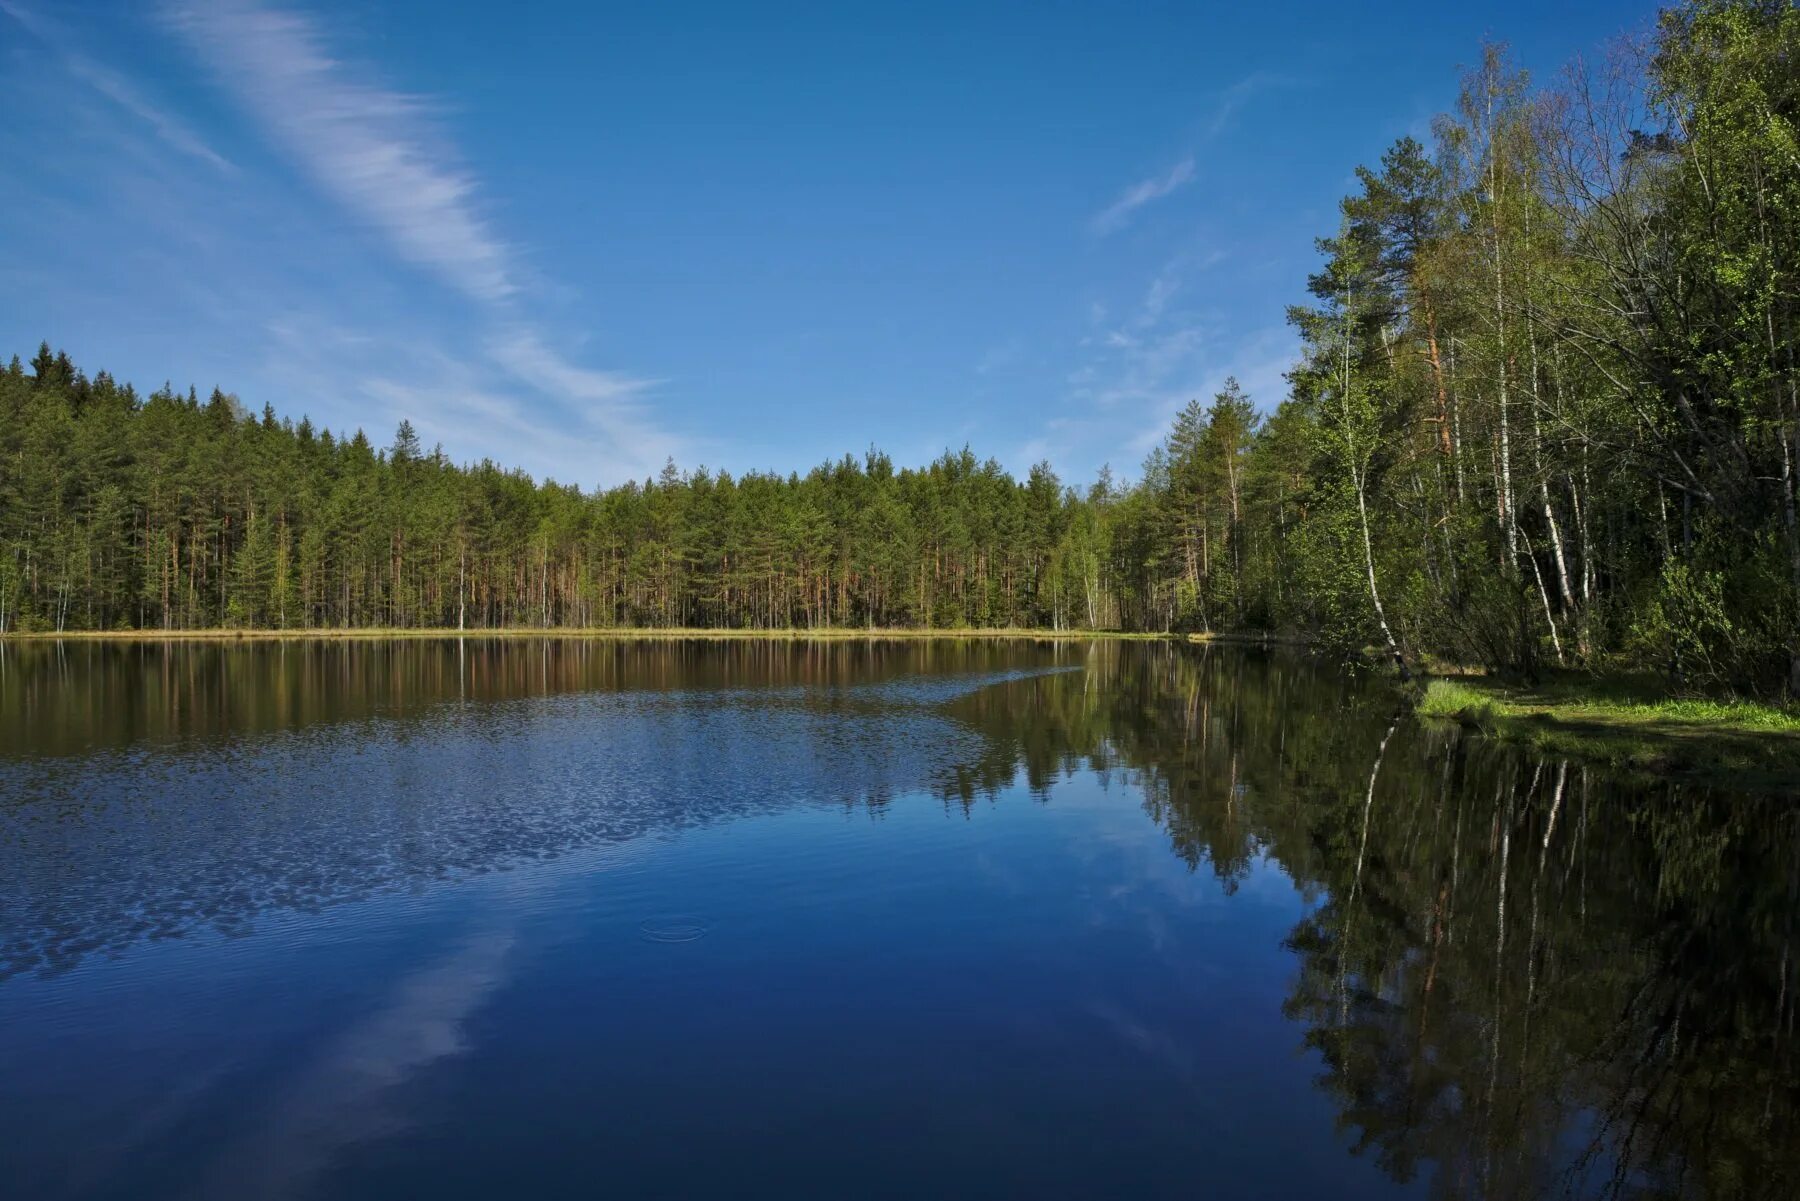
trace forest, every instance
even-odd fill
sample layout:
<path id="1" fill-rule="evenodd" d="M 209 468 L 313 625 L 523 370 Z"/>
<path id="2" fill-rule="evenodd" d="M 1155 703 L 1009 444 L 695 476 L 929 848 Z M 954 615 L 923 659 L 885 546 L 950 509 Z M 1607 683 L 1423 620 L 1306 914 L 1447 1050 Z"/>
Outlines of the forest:
<path id="1" fill-rule="evenodd" d="M 163 388 L 146 395 L 45 345 L 0 372 L 0 631 L 406 628 L 1019 628 L 1284 634 L 1390 658 L 1404 670 L 1433 659 L 1529 677 L 1556 665 L 1655 671 L 1680 690 L 1800 696 L 1800 11 L 1785 0 L 1697 0 L 1663 12 L 1654 31 L 1536 84 L 1497 46 L 1486 46 L 1427 143 L 1404 137 L 1357 175 L 1291 321 L 1303 342 L 1285 397 L 1247 396 L 1234 382 L 1189 404 L 1134 478 L 1071 486 L 1042 463 L 1021 479 L 964 448 L 912 469 L 873 449 L 796 474 L 665 469 L 657 478 L 591 491 L 425 448 L 406 421 L 387 444 L 246 406 L 232 394 Z"/>

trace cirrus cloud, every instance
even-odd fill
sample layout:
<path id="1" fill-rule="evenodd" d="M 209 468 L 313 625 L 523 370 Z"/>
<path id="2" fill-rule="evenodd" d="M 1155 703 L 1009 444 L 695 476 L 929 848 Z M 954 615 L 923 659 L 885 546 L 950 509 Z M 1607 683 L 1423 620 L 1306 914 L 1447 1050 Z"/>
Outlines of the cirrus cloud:
<path id="1" fill-rule="evenodd" d="M 1090 224 L 1094 233 L 1102 235 L 1114 232 L 1124 227 L 1141 208 L 1174 192 L 1194 180 L 1196 172 L 1196 160 L 1190 155 L 1176 162 L 1167 172 L 1140 180 L 1127 187 L 1112 203 L 1095 215 Z"/>

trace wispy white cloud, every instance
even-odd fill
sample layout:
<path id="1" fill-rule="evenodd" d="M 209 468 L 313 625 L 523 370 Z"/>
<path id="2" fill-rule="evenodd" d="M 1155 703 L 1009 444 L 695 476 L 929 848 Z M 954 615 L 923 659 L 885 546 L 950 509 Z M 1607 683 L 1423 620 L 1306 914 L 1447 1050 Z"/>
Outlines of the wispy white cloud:
<path id="1" fill-rule="evenodd" d="M 1055 428 L 1061 444 L 1072 447 L 1102 439 L 1130 454 L 1144 455 L 1165 436 L 1171 419 L 1188 400 L 1207 398 L 1234 374 L 1263 407 L 1273 407 L 1285 390 L 1283 375 L 1293 354 L 1292 335 L 1285 327 L 1245 329 L 1241 316 L 1190 299 L 1192 279 L 1227 258 L 1225 251 L 1191 246 L 1168 257 L 1135 300 L 1116 304 L 1097 300 L 1090 303 L 1088 332 L 1079 340 L 1084 356 L 1067 378 L 1068 397 L 1078 408 Z M 1266 91 L 1295 84 L 1293 79 L 1259 70 L 1218 91 L 1189 133 L 1187 151 L 1167 172 L 1134 182 L 1090 221 L 1091 231 L 1102 236 L 1125 227 L 1141 209 L 1178 191 L 1197 178 L 1200 148 L 1226 133 L 1251 101 Z M 1120 440 L 1119 427 L 1138 429 Z"/>
<path id="2" fill-rule="evenodd" d="M 528 330 L 470 348 L 445 348 L 427 326 L 402 325 L 376 330 L 364 325 L 349 326 L 321 312 L 290 309 L 262 324 L 269 357 L 260 370 L 286 394 L 333 428 L 361 426 L 379 447 L 402 418 L 411 420 L 425 443 L 444 442 L 453 459 L 490 458 L 504 467 L 526 466 L 540 477 L 588 487 L 653 475 L 669 456 L 689 453 L 691 446 L 657 429 L 632 399 L 635 390 L 652 383 L 574 366 Z"/>
<path id="3" fill-rule="evenodd" d="M 171 21 L 234 95 L 324 189 L 389 238 L 405 258 L 437 274 L 471 297 L 492 302 L 515 293 L 513 256 L 475 209 L 475 180 L 455 159 L 430 127 L 422 101 L 382 86 L 331 55 L 317 23 L 302 15 L 237 0 L 206 0 L 171 7 Z"/>
<path id="4" fill-rule="evenodd" d="M 91 85 L 94 89 L 150 126 L 163 141 L 178 151 L 205 162 L 228 174 L 235 169 L 229 161 L 215 151 L 181 122 L 144 99 L 125 78 L 90 60 L 72 55 L 67 61 L 70 71 Z"/>
<path id="5" fill-rule="evenodd" d="M 1062 431 L 1067 439 L 1095 437 L 1103 429 L 1117 440 L 1119 426 L 1137 429 L 1116 445 L 1129 454 L 1142 457 L 1164 438 L 1176 413 L 1191 399 L 1207 400 L 1231 376 L 1237 377 L 1261 409 L 1273 409 L 1285 392 L 1284 374 L 1294 357 L 1293 335 L 1284 325 L 1244 331 L 1215 306 L 1178 305 L 1190 279 L 1225 259 L 1223 252 L 1174 256 L 1158 269 L 1134 304 L 1113 309 L 1096 303 L 1090 312 L 1092 331 L 1081 340 L 1089 355 L 1068 377 L 1069 395 L 1093 415 L 1067 418 Z"/>
<path id="6" fill-rule="evenodd" d="M 1174 163 L 1166 172 L 1141 179 L 1126 187 L 1113 201 L 1090 220 L 1090 230 L 1101 237 L 1124 228 L 1141 209 L 1176 192 L 1198 178 L 1196 152 L 1190 151 Z M 1198 135 L 1192 138 L 1193 143 L 1207 143 L 1225 133 L 1245 106 L 1258 94 L 1289 85 L 1292 81 L 1288 77 L 1259 70 L 1231 84 L 1219 93 L 1198 127 Z"/>
<path id="7" fill-rule="evenodd" d="M 1201 318 L 1190 318 L 1141 334 L 1107 330 L 1101 344 L 1107 355 L 1078 369 L 1071 377 L 1074 397 L 1103 409 L 1114 409 L 1131 402 L 1152 402 L 1160 400 L 1171 388 L 1180 389 L 1183 379 L 1193 374 L 1187 370 L 1216 339 L 1214 324 Z"/>
<path id="8" fill-rule="evenodd" d="M 0 0 L 0 11 L 52 50 L 69 73 L 148 127 L 168 146 L 225 172 L 233 171 L 232 164 L 210 146 L 184 122 L 144 96 L 138 87 L 121 74 L 77 49 L 67 32 L 35 11 L 10 0 Z"/>
<path id="9" fill-rule="evenodd" d="M 546 393 L 563 397 L 583 420 L 615 446 L 629 449 L 619 459 L 633 475 L 642 474 L 646 467 L 657 466 L 680 449 L 678 440 L 649 424 L 638 400 L 646 390 L 661 382 L 576 365 L 548 346 L 536 332 L 524 326 L 503 331 L 490 342 L 489 351 L 493 359 L 518 379 Z"/>
<path id="10" fill-rule="evenodd" d="M 1161 318 L 1163 313 L 1180 288 L 1181 282 L 1174 269 L 1171 265 L 1158 274 L 1152 282 L 1145 297 L 1141 319 L 1145 324 L 1152 324 Z"/>
<path id="11" fill-rule="evenodd" d="M 1116 321 L 1112 316 L 1114 309 L 1099 301 L 1091 302 L 1089 309 L 1089 323 L 1094 331 L 1082 339 L 1080 345 L 1115 350 L 1141 348 L 1162 323 L 1172 303 L 1186 286 L 1190 278 L 1223 261 L 1226 256 L 1221 250 L 1200 255 L 1184 253 L 1173 255 L 1158 269 L 1135 306 L 1122 306 Z"/>
<path id="12" fill-rule="evenodd" d="M 1146 454 L 1167 436 L 1178 412 L 1192 398 L 1205 402 L 1222 389 L 1227 378 L 1235 378 L 1260 411 L 1271 412 L 1287 394 L 1286 374 L 1298 355 L 1293 332 L 1284 325 L 1267 327 L 1233 339 L 1229 347 L 1219 348 L 1206 339 L 1195 343 L 1185 361 L 1174 360 L 1171 371 L 1163 377 L 1163 386 L 1145 391 L 1145 419 L 1137 434 L 1129 441 L 1128 448 L 1139 455 Z"/>
<path id="13" fill-rule="evenodd" d="M 1139 180 L 1128 187 L 1109 205 L 1094 216 L 1090 224 L 1094 233 L 1102 235 L 1114 232 L 1124 227 L 1141 208 L 1169 195 L 1195 179 L 1196 165 L 1194 157 L 1190 155 L 1179 160 L 1167 172 Z"/>
<path id="14" fill-rule="evenodd" d="M 1209 139 L 1217 137 L 1229 129 L 1238 114 L 1251 99 L 1260 93 L 1290 85 L 1290 78 L 1276 73 L 1257 71 L 1243 78 L 1224 89 L 1219 95 L 1203 127 L 1203 135 Z"/>
<path id="15" fill-rule="evenodd" d="M 559 392 L 581 401 L 612 407 L 628 401 L 658 381 L 640 379 L 614 372 L 578 367 L 549 349 L 537 334 L 526 328 L 513 328 L 494 339 L 490 347 L 495 359 L 522 379 L 546 390 Z"/>
<path id="16" fill-rule="evenodd" d="M 410 406 L 411 415 L 490 453 L 520 452 L 537 470 L 584 482 L 637 476 L 682 449 L 680 440 L 660 429 L 643 406 L 644 393 L 659 381 L 578 365 L 554 348 L 555 340 L 530 318 L 521 251 L 497 234 L 482 212 L 480 183 L 433 120 L 429 103 L 386 85 L 373 71 L 334 54 L 327 30 L 310 15 L 249 0 L 179 0 L 167 7 L 169 22 L 269 136 L 323 191 L 386 241 L 400 258 L 430 273 L 471 302 L 483 328 L 470 340 L 478 357 L 409 348 L 409 359 L 430 358 L 423 378 L 385 371 L 359 377 L 358 389 L 392 413 Z M 542 396 L 535 404 L 516 399 L 522 388 Z"/>

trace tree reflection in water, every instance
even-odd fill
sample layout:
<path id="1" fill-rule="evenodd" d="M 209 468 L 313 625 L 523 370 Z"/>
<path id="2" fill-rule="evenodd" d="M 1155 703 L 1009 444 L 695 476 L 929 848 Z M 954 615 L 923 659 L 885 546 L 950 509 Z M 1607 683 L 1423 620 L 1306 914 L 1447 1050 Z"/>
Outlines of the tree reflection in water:
<path id="1" fill-rule="evenodd" d="M 1017 761 L 1040 793 L 1075 763 L 1130 778 L 1179 857 L 1232 889 L 1259 859 L 1279 866 L 1311 902 L 1286 942 L 1299 964 L 1285 1009 L 1327 1064 L 1322 1080 L 1357 1148 L 1403 1182 L 1425 1174 L 1441 1197 L 1788 1197 L 1800 1195 L 1800 1074 L 1795 1058 L 1795 932 L 1800 913 L 1800 816 L 1789 798 L 1726 794 L 1670 782 L 1628 782 L 1575 763 L 1543 760 L 1448 729 L 1395 720 L 1380 691 L 1297 657 L 1105 645 L 1094 648 L 1087 674 L 1025 681 L 967 696 L 955 711 L 984 729 L 990 761 L 946 783 L 947 794 L 969 798 L 969 783 L 1003 784 Z"/>
<path id="2" fill-rule="evenodd" d="M 6 648 L 0 684 L 0 791 L 8 791 L 7 961 L 19 972 L 65 971 L 84 955 L 204 924 L 238 933 L 263 909 L 307 907 L 649 833 L 810 804 L 878 808 L 929 791 L 951 806 L 974 806 L 1018 787 L 1051 804 L 1056 781 L 1086 771 L 1140 801 L 1179 858 L 1231 892 L 1264 864 L 1287 874 L 1307 904 L 1285 941 L 1296 965 L 1285 1009 L 1326 1065 L 1321 1081 L 1355 1147 L 1400 1181 L 1424 1178 L 1441 1197 L 1800 1197 L 1795 932 L 1800 915 L 1800 815 L 1791 800 L 1628 780 L 1400 718 L 1381 686 L 1297 654 L 1116 643 L 609 643 L 467 641 L 345 645 Z M 149 804 L 174 788 L 253 790 L 230 827 L 191 804 Z M 683 738 L 717 753 L 671 757 Z"/>

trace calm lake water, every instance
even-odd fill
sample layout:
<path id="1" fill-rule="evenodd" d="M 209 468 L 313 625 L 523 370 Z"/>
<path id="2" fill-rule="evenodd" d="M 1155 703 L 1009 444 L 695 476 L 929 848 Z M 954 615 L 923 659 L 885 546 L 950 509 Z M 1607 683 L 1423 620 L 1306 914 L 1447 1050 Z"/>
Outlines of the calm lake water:
<path id="1" fill-rule="evenodd" d="M 0 645 L 0 1189 L 5 1198 L 948 1197 L 989 1198 L 1800 1197 L 1799 927 L 1800 805 L 1779 799 L 1637 784 L 1402 720 L 1377 688 L 1303 656 L 1116 642 L 655 643 L 474 641 L 223 645 Z"/>

